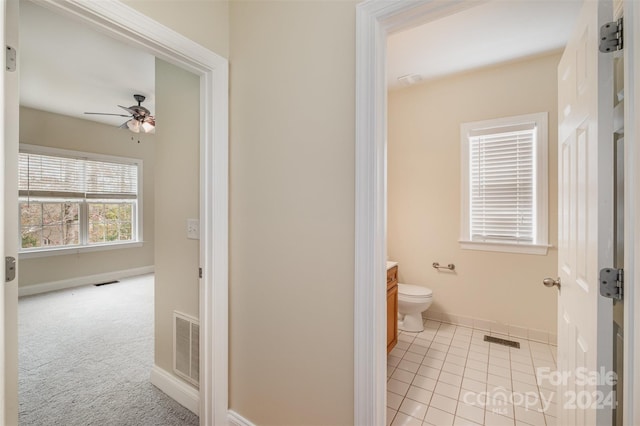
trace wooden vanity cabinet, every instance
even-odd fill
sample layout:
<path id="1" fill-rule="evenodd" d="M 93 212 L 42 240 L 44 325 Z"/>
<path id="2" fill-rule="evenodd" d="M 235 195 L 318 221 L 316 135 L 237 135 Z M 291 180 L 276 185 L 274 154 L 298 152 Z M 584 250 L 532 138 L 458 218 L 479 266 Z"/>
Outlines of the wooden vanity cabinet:
<path id="1" fill-rule="evenodd" d="M 397 343 L 398 339 L 397 318 L 398 314 L 398 268 L 397 265 L 387 270 L 387 354 L 391 351 Z"/>

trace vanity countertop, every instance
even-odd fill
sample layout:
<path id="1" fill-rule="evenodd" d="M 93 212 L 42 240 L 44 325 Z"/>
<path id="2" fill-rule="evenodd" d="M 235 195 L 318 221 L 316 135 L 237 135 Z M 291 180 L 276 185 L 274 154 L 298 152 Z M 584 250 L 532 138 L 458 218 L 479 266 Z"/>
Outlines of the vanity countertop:
<path id="1" fill-rule="evenodd" d="M 398 265 L 398 262 L 388 261 L 386 263 L 387 270 L 388 270 Z"/>

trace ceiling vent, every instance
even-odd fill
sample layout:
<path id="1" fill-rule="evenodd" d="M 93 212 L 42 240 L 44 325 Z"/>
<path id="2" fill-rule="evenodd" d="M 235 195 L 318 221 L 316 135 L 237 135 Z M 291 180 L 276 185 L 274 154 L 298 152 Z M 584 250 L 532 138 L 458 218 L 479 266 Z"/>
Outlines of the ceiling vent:
<path id="1" fill-rule="evenodd" d="M 408 74 L 397 78 L 399 79 L 398 80 L 402 85 L 406 86 L 410 86 L 422 81 L 422 76 L 418 74 Z"/>

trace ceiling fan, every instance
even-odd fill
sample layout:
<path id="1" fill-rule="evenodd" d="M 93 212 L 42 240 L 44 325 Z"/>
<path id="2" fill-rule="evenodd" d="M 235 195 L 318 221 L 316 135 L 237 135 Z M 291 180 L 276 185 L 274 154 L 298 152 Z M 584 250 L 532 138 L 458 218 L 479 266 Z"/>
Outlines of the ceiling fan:
<path id="1" fill-rule="evenodd" d="M 83 114 L 94 115 L 108 115 L 126 117 L 131 118 L 120 126 L 120 128 L 127 129 L 135 133 L 153 133 L 155 129 L 155 118 L 147 108 L 140 105 L 147 98 L 143 95 L 135 94 L 133 96 L 138 103 L 138 105 L 134 105 L 129 107 L 125 107 L 120 105 L 117 105 L 131 114 L 127 115 L 123 114 L 86 112 Z"/>

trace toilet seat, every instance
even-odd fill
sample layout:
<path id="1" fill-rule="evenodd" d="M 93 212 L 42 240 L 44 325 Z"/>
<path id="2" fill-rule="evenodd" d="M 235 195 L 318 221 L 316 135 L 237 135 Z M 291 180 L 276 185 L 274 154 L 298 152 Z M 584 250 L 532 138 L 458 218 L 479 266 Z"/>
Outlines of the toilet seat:
<path id="1" fill-rule="evenodd" d="M 428 288 L 416 285 L 404 284 L 398 283 L 398 294 L 403 296 L 403 298 L 410 299 L 423 299 L 432 297 L 432 290 Z"/>

